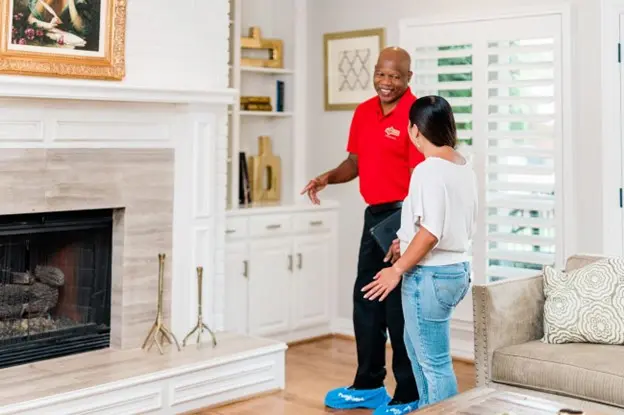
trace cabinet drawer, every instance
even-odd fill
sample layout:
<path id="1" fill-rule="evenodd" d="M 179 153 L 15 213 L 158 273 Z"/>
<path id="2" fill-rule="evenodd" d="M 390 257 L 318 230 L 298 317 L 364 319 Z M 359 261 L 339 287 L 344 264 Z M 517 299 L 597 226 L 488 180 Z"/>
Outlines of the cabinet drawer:
<path id="1" fill-rule="evenodd" d="M 328 231 L 334 228 L 333 219 L 333 214 L 326 212 L 306 212 L 295 216 L 294 221 L 295 225 L 294 226 L 296 232 L 311 232 Z"/>
<path id="2" fill-rule="evenodd" d="M 248 218 L 242 217 L 232 217 L 226 219 L 226 239 L 233 239 L 238 238 L 247 237 L 249 232 L 248 227 Z"/>
<path id="3" fill-rule="evenodd" d="M 291 215 L 272 214 L 270 215 L 260 215 L 251 217 L 249 226 L 250 232 L 250 236 L 275 236 L 287 234 L 292 231 Z"/>

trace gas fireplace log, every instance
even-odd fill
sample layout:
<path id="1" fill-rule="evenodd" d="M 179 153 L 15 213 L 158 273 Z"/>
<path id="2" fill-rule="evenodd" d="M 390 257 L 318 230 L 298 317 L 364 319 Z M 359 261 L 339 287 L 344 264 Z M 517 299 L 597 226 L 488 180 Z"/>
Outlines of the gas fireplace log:
<path id="1" fill-rule="evenodd" d="M 21 316 L 24 310 L 24 305 L 14 305 L 0 304 L 0 320 L 17 318 Z M 4 323 L 1 320 L 0 323 Z"/>
<path id="2" fill-rule="evenodd" d="M 18 284 L 29 285 L 35 282 L 35 277 L 28 271 L 26 272 L 13 272 L 11 275 L 11 282 L 14 284 Z"/>
<path id="3" fill-rule="evenodd" d="M 55 307 L 58 302 L 59 294 L 58 289 L 42 283 L 35 283 L 32 287 L 32 293 L 33 299 L 25 307 L 24 314 L 32 314 L 36 315 L 45 313 Z"/>
<path id="4" fill-rule="evenodd" d="M 26 315 L 37 315 L 45 313 L 54 308 L 58 304 L 59 293 L 57 288 L 38 282 L 31 285 L 8 284 L 0 286 L 0 319 L 13 318 L 17 318 Z"/>
<path id="5" fill-rule="evenodd" d="M 45 266 L 39 265 L 35 267 L 35 277 L 41 282 L 53 287 L 60 287 L 64 285 L 64 274 L 59 268 L 51 266 Z"/>
<path id="6" fill-rule="evenodd" d="M 34 287 L 30 285 L 14 284 L 5 284 L 0 286 L 0 306 L 10 305 L 19 305 L 24 304 L 30 301 L 32 297 L 31 294 L 31 288 Z"/>

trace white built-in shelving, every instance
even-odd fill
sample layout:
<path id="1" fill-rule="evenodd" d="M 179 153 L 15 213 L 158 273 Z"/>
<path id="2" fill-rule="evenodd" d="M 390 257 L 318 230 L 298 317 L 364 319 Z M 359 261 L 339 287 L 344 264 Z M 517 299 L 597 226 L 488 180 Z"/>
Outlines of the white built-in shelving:
<path id="1" fill-rule="evenodd" d="M 267 205 L 255 203 L 250 206 L 239 206 L 239 152 L 245 152 L 246 156 L 257 154 L 257 138 L 264 135 L 271 137 L 273 152 L 281 158 L 281 199 L 278 205 L 287 207 L 306 202 L 299 193 L 306 181 L 305 159 L 306 127 L 305 121 L 306 33 L 305 29 L 306 15 L 306 0 L 231 0 L 231 36 L 230 87 L 239 91 L 239 97 L 231 107 L 229 124 L 230 132 L 228 162 L 228 209 L 232 211 L 243 208 L 250 211 L 263 208 Z M 249 28 L 260 27 L 262 38 L 280 39 L 283 43 L 283 68 L 273 68 L 241 66 L 241 55 L 256 57 L 268 56 L 268 51 L 241 50 L 241 37 L 249 36 Z M 271 96 L 272 111 L 245 111 L 240 109 L 240 98 L 246 96 Z M 284 82 L 284 111 L 277 111 L 277 80 Z M 278 19 L 275 10 L 280 10 Z"/>

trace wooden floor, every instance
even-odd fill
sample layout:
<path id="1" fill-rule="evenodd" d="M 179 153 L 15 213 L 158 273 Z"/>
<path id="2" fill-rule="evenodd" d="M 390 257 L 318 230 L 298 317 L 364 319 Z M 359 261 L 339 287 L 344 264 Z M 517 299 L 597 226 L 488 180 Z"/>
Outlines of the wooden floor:
<path id="1" fill-rule="evenodd" d="M 197 414 L 226 415 L 257 415 L 264 414 L 297 415 L 336 414 L 342 413 L 352 415 L 369 415 L 373 411 L 363 410 L 337 411 L 326 409 L 323 404 L 324 395 L 329 389 L 340 386 L 349 385 L 352 381 L 356 366 L 355 343 L 351 340 L 336 338 L 331 338 L 298 345 L 291 346 L 286 355 L 286 389 L 283 391 L 222 407 L 202 410 Z M 460 392 L 473 388 L 475 384 L 475 376 L 474 365 L 462 362 L 455 362 L 455 369 L 458 380 Z M 386 385 L 391 392 L 394 388 L 395 384 L 390 369 Z M 388 347 L 387 362 L 391 362 L 391 351 Z"/>

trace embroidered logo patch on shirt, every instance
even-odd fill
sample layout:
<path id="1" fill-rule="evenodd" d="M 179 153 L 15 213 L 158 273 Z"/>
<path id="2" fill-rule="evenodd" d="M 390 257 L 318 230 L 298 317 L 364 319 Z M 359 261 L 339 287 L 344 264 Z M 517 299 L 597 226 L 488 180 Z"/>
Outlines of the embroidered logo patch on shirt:
<path id="1" fill-rule="evenodd" d="M 386 138 L 392 139 L 395 140 L 400 136 L 400 131 L 391 126 L 385 129 L 385 134 Z"/>

